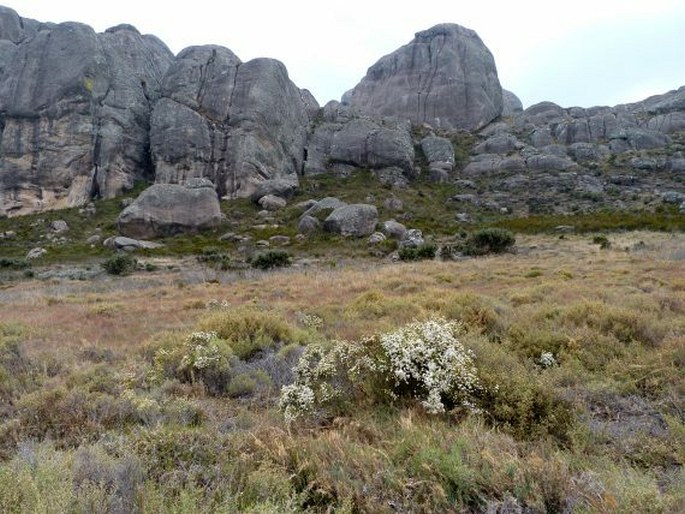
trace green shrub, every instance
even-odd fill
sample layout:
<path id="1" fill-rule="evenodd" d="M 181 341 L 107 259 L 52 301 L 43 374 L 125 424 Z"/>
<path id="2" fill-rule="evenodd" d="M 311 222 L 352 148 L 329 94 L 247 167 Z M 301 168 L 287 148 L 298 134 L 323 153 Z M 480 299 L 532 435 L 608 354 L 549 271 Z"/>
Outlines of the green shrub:
<path id="1" fill-rule="evenodd" d="M 193 384 L 200 381 L 206 388 L 209 393 L 215 395 L 222 394 L 226 389 L 231 377 L 231 361 L 233 357 L 232 349 L 227 342 L 212 331 L 199 331 L 189 334 L 183 341 L 174 341 L 157 350 L 154 355 L 151 378 L 157 382 L 161 382 L 166 378 L 175 378 L 181 382 Z"/>
<path id="2" fill-rule="evenodd" d="M 252 267 L 264 270 L 279 267 L 287 267 L 292 263 L 289 255 L 287 252 L 279 250 L 274 250 L 259 255 L 252 260 Z"/>
<path id="3" fill-rule="evenodd" d="M 399 258 L 403 261 L 413 261 L 433 259 L 437 252 L 437 247 L 432 244 L 424 244 L 417 247 L 404 247 L 399 250 Z"/>
<path id="4" fill-rule="evenodd" d="M 108 274 L 121 276 L 130 274 L 136 269 L 138 262 L 134 257 L 126 253 L 120 253 L 111 257 L 102 263 L 102 267 Z"/>
<path id="5" fill-rule="evenodd" d="M 467 255 L 476 256 L 484 255 L 492 253 L 498 254 L 506 251 L 515 244 L 515 237 L 513 233 L 508 230 L 499 228 L 484 228 L 473 233 L 468 237 L 463 246 L 463 253 Z"/>
<path id="6" fill-rule="evenodd" d="M 0 260 L 0 269 L 7 269 L 22 270 L 30 267 L 31 266 L 30 262 L 25 259 L 12 258 L 8 258 L 2 257 Z"/>
<path id="7" fill-rule="evenodd" d="M 209 247 L 203 249 L 201 254 L 197 256 L 197 260 L 202 263 L 212 266 L 216 269 L 224 271 L 230 269 L 231 265 L 231 260 L 229 255 L 218 248 L 213 247 Z"/>
<path id="8" fill-rule="evenodd" d="M 306 334 L 290 326 L 287 321 L 275 313 L 258 310 L 253 307 L 244 307 L 233 310 L 211 311 L 198 322 L 198 329 L 204 331 L 215 332 L 219 338 L 225 341 L 237 357 L 247 361 L 261 351 L 269 349 L 274 349 L 282 344 L 302 341 Z"/>
<path id="9" fill-rule="evenodd" d="M 607 249 L 611 247 L 611 244 L 607 237 L 603 235 L 598 235 L 600 236 L 594 236 L 592 242 L 594 244 L 595 244 L 599 245 L 600 249 Z"/>

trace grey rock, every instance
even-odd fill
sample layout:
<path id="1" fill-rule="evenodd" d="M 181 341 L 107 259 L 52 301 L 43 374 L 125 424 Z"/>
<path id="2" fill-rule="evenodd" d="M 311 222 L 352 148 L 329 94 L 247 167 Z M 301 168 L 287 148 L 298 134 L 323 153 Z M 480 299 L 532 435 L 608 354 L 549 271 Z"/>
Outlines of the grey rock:
<path id="1" fill-rule="evenodd" d="M 62 220 L 55 220 L 51 222 L 50 227 L 50 231 L 55 234 L 60 234 L 69 231 L 69 227 L 66 221 Z"/>
<path id="2" fill-rule="evenodd" d="M 262 248 L 269 248 L 271 245 L 269 241 L 265 240 L 260 240 L 255 243 L 256 248 L 257 247 Z"/>
<path id="3" fill-rule="evenodd" d="M 391 197 L 386 199 L 384 203 L 384 207 L 389 210 L 398 211 L 402 211 L 404 208 L 404 204 L 401 199 L 395 197 Z"/>
<path id="4" fill-rule="evenodd" d="M 37 259 L 41 257 L 48 252 L 48 251 L 41 247 L 37 247 L 32 249 L 27 253 L 26 258 L 28 260 L 32 260 Z"/>
<path id="5" fill-rule="evenodd" d="M 227 48 L 208 45 L 187 48 L 180 53 L 163 79 L 163 99 L 155 105 L 151 122 L 151 151 L 158 183 L 183 183 L 187 177 L 206 177 L 213 181 L 220 197 L 250 197 L 262 181 L 286 177 L 296 183 L 304 161 L 304 148 L 310 121 L 309 114 L 313 109 L 311 96 L 305 94 L 290 81 L 285 66 L 277 60 L 260 58 L 244 63 Z"/>
<path id="6" fill-rule="evenodd" d="M 298 203 L 294 206 L 303 212 L 307 211 L 309 209 L 315 205 L 318 201 L 314 199 L 310 199 L 305 201 Z"/>
<path id="7" fill-rule="evenodd" d="M 113 197 L 132 187 L 136 180 L 150 179 L 148 118 L 154 102 L 160 95 L 159 84 L 174 55 L 161 44 L 153 44 L 131 26 L 119 27 L 98 35 L 88 26 L 76 23 L 40 26 L 40 30 L 30 35 L 17 35 L 12 21 L 2 29 L 18 42 L 11 56 L 4 52 L 5 60 L 0 78 L 0 112 L 4 112 L 0 144 L 0 206 L 12 205 L 12 214 L 22 214 L 34 211 L 83 205 L 95 197 Z M 6 10 L 1 20 L 8 22 Z"/>
<path id="8" fill-rule="evenodd" d="M 502 116 L 513 116 L 522 112 L 523 110 L 523 105 L 521 101 L 513 92 L 503 89 L 502 94 L 503 101 Z"/>
<path id="9" fill-rule="evenodd" d="M 559 225 L 554 228 L 554 232 L 561 233 L 574 233 L 575 231 L 575 227 L 571 225 Z"/>
<path id="10" fill-rule="evenodd" d="M 467 213 L 457 213 L 455 217 L 458 222 L 463 223 L 471 223 L 472 221 L 472 217 Z"/>
<path id="11" fill-rule="evenodd" d="M 14 231 L 3 231 L 5 232 L 0 232 L 0 240 L 8 240 L 16 238 L 16 232 Z"/>
<path id="12" fill-rule="evenodd" d="M 347 109 L 337 109 L 328 115 L 328 121 L 315 127 L 307 146 L 307 160 L 304 165 L 304 175 L 313 175 L 322 173 L 336 165 L 350 165 L 355 167 L 376 169 L 390 167 L 400 168 L 404 174 L 410 177 L 414 174 L 414 152 L 409 123 L 404 121 L 384 119 L 374 119 L 355 114 Z"/>
<path id="13" fill-rule="evenodd" d="M 290 199 L 294 196 L 298 186 L 297 181 L 290 178 L 283 178 L 264 181 L 255 186 L 255 190 L 250 197 L 253 202 L 257 203 L 263 196 L 272 195 L 280 197 L 286 200 Z"/>
<path id="14" fill-rule="evenodd" d="M 333 197 L 327 197 L 322 199 L 317 202 L 306 211 L 304 213 L 301 217 L 308 216 L 314 217 L 321 213 L 325 213 L 327 214 L 334 210 L 347 205 L 347 203 L 342 201 L 337 198 Z"/>
<path id="15" fill-rule="evenodd" d="M 324 221 L 324 230 L 345 236 L 362 237 L 372 234 L 375 230 L 376 224 L 378 220 L 378 213 L 375 206 L 366 204 L 353 204 L 335 209 Z"/>
<path id="16" fill-rule="evenodd" d="M 515 150 L 521 149 L 524 145 L 515 137 L 509 134 L 494 135 L 475 147 L 474 151 L 479 154 L 506 154 Z"/>
<path id="17" fill-rule="evenodd" d="M 302 234 L 310 234 L 317 231 L 321 228 L 321 222 L 316 218 L 312 216 L 308 215 L 303 215 L 298 224 L 298 232 Z"/>
<path id="18" fill-rule="evenodd" d="M 102 240 L 102 236 L 98 234 L 96 234 L 91 236 L 86 239 L 86 244 L 91 245 L 95 245 L 101 242 Z"/>
<path id="19" fill-rule="evenodd" d="M 137 199 L 120 214 L 117 223 L 120 233 L 126 236 L 134 238 L 148 238 L 173 235 L 179 233 L 194 233 L 202 230 L 219 226 L 222 220 L 218 198 L 213 188 L 189 188 L 184 186 L 172 184 L 156 184 L 144 190 Z"/>
<path id="20" fill-rule="evenodd" d="M 661 194 L 661 198 L 664 203 L 673 204 L 679 204 L 685 201 L 685 193 L 680 192 L 676 191 L 667 191 Z"/>
<path id="21" fill-rule="evenodd" d="M 279 210 L 283 208 L 287 205 L 287 201 L 281 197 L 269 194 L 261 197 L 258 203 L 264 209 L 268 211 L 274 211 Z"/>
<path id="22" fill-rule="evenodd" d="M 452 143 L 449 139 L 441 137 L 430 136 L 421 140 L 421 148 L 427 161 L 431 164 L 436 163 L 445 163 L 453 167 L 455 163 L 455 158 L 454 149 Z"/>
<path id="23" fill-rule="evenodd" d="M 369 245 L 377 245 L 386 240 L 386 236 L 383 233 L 379 232 L 375 232 L 369 236 L 368 240 L 367 240 Z"/>
<path id="24" fill-rule="evenodd" d="M 373 173 L 375 177 L 380 183 L 393 189 L 400 188 L 406 188 L 409 184 L 406 174 L 400 168 L 394 167 L 388 167 L 374 170 Z"/>
<path id="25" fill-rule="evenodd" d="M 273 245 L 278 246 L 285 246 L 290 245 L 291 241 L 290 237 L 281 235 L 274 235 L 269 238 L 269 242 Z"/>
<path id="26" fill-rule="evenodd" d="M 415 248 L 419 247 L 424 244 L 424 240 L 423 235 L 421 230 L 415 229 L 408 229 L 401 241 L 399 243 L 400 248 Z"/>
<path id="27" fill-rule="evenodd" d="M 163 247 L 163 244 L 126 237 L 118 236 L 106 239 L 103 243 L 103 246 L 117 250 L 127 251 L 128 252 L 143 249 L 155 249 Z"/>
<path id="28" fill-rule="evenodd" d="M 402 240 L 405 236 L 407 232 L 407 228 L 402 224 L 394 220 L 388 220 L 383 223 L 382 229 L 384 234 L 393 239 Z"/>
<path id="29" fill-rule="evenodd" d="M 474 31 L 454 24 L 441 24 L 416 34 L 413 41 L 381 59 L 369 69 L 366 75 L 345 99 L 351 106 L 366 114 L 399 117 L 410 120 L 415 125 L 426 123 L 438 128 L 460 128 L 471 130 L 485 126 L 501 114 L 503 105 L 501 89 L 493 56 Z"/>

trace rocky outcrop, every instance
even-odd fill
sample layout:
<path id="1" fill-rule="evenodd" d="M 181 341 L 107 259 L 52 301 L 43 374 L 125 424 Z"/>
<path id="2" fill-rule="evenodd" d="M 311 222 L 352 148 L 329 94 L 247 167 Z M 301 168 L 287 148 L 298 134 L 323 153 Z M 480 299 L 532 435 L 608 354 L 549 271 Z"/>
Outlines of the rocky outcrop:
<path id="1" fill-rule="evenodd" d="M 13 10 L 3 8 L 0 14 L 0 208 L 8 215 L 27 213 L 37 209 L 65 207 L 83 204 L 93 197 L 112 197 L 131 187 L 136 180 L 153 178 L 153 172 L 149 156 L 149 117 L 153 104 L 160 94 L 160 81 L 174 56 L 157 38 L 142 35 L 133 27 L 124 25 L 108 29 L 104 34 L 97 34 L 88 26 L 76 23 L 44 24 L 19 18 Z"/>
<path id="2" fill-rule="evenodd" d="M 447 138 L 432 136 L 428 136 L 421 141 L 420 146 L 429 167 L 430 179 L 434 182 L 440 183 L 447 182 L 455 166 L 455 159 L 454 148 L 451 141 Z"/>
<path id="3" fill-rule="evenodd" d="M 503 107 L 502 92 L 493 56 L 474 31 L 454 24 L 441 24 L 416 34 L 413 41 L 381 59 L 369 69 L 365 77 L 344 99 L 352 106 L 365 114 L 405 118 L 417 125 L 427 123 L 436 128 L 473 130 L 483 127 L 501 115 Z"/>
<path id="4" fill-rule="evenodd" d="M 130 205 L 120 214 L 117 223 L 120 233 L 130 238 L 141 239 L 168 236 L 180 233 L 191 233 L 219 226 L 222 219 L 218 198 L 212 183 L 203 179 L 188 180 L 187 185 L 167 184 L 156 184 L 149 187 Z"/>
<path id="5" fill-rule="evenodd" d="M 297 88 L 290 80 L 284 64 L 272 59 L 257 59 L 244 63 L 228 49 L 217 46 L 189 47 L 180 53 L 164 77 L 162 98 L 155 106 L 151 122 L 151 152 L 158 183 L 182 183 L 189 178 L 202 177 L 214 182 L 220 196 L 237 197 L 251 196 L 261 181 L 290 176 L 295 182 L 304 162 L 304 150 L 311 114 L 317 106 L 311 95 Z"/>
<path id="6" fill-rule="evenodd" d="M 315 125 L 307 147 L 308 158 L 304 166 L 304 175 L 313 175 L 327 172 L 340 166 L 348 166 L 378 170 L 393 168 L 399 170 L 399 174 L 409 178 L 415 176 L 414 160 L 415 154 L 411 136 L 411 127 L 409 121 L 383 118 L 376 118 L 360 115 L 350 109 L 335 102 L 331 102 L 324 107 L 320 121 Z"/>

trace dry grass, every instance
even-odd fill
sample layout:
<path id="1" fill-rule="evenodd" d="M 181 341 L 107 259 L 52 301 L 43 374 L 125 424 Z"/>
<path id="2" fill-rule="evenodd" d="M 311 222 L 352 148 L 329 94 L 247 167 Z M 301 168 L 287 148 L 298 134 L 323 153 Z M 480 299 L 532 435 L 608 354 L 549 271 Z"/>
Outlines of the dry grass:
<path id="1" fill-rule="evenodd" d="M 74 511 L 85 501 L 111 511 L 118 500 L 142 512 L 299 512 L 306 508 L 316 512 L 360 512 L 503 511 L 523 506 L 531 512 L 676 512 L 684 506 L 685 403 L 685 261 L 672 258 L 685 247 L 684 234 L 627 233 L 610 235 L 611 248 L 601 250 L 590 235 L 564 237 L 521 236 L 517 253 L 454 262 L 384 263 L 366 261 L 329 267 L 316 265 L 273 272 L 207 272 L 190 261 L 165 261 L 156 272 L 90 282 L 65 280 L 13 282 L 0 289 L 0 347 L 20 342 L 25 353 L 9 355 L 0 365 L 17 370 L 14 379 L 2 384 L 12 401 L 0 414 L 0 491 L 38 491 L 34 497 L 6 493 L 14 505 L 37 505 L 41 496 L 52 494 Z M 150 380 L 154 352 L 197 328 L 239 330 L 242 312 L 262 323 L 279 322 L 268 343 L 231 366 L 246 378 L 275 372 L 274 362 L 288 352 L 294 355 L 307 334 L 318 340 L 353 340 L 437 314 L 462 321 L 468 330 L 464 340 L 480 359 L 484 380 L 510 387 L 491 416 L 430 417 L 411 404 L 364 407 L 337 418 L 287 427 L 275 406 L 275 396 L 262 393 L 236 399 L 211 396 L 201 383 Z M 550 396 L 539 416 L 554 415 L 558 401 L 570 406 L 575 417 L 560 437 L 532 415 L 540 396 Z M 560 365 L 543 370 L 535 361 L 542 351 L 552 352 Z M 124 483 L 118 469 L 146 470 L 134 484 Z M 28 438 L 57 437 L 56 445 L 29 449 Z"/>

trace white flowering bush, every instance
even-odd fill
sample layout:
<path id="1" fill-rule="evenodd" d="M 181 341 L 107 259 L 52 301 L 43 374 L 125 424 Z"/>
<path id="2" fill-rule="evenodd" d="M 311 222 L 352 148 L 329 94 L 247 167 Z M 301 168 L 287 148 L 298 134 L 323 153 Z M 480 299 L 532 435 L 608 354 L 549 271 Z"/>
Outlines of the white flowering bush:
<path id="1" fill-rule="evenodd" d="M 458 323 L 438 318 L 424 322 L 414 322 L 394 332 L 383 334 L 379 337 L 382 348 L 387 360 L 387 367 L 393 377 L 396 390 L 408 389 L 411 394 L 419 399 L 429 413 L 440 413 L 445 411 L 445 402 L 458 403 L 473 409 L 472 398 L 479 388 L 479 384 L 473 354 L 458 341 L 455 336 L 462 328 Z"/>
<path id="2" fill-rule="evenodd" d="M 231 360 L 233 356 L 230 346 L 213 331 L 197 331 L 188 335 L 182 343 L 176 346 L 161 348 L 156 351 L 151 376 L 153 380 L 160 381 L 166 378 L 176 378 L 182 382 L 192 383 L 201 382 L 205 385 L 210 393 L 217 394 L 222 393 L 230 380 Z"/>
<path id="3" fill-rule="evenodd" d="M 396 331 L 367 338 L 358 343 L 338 342 L 327 348 L 320 345 L 311 345 L 306 348 L 294 370 L 295 381 L 281 389 L 280 405 L 288 422 L 352 400 L 366 400 L 395 399 L 401 396 L 416 398 L 429 413 L 442 413 L 449 407 L 462 406 L 475 412 L 474 398 L 480 387 L 473 354 L 460 343 L 456 337 L 461 330 L 460 324 L 438 318 L 426 321 L 412 323 Z"/>

